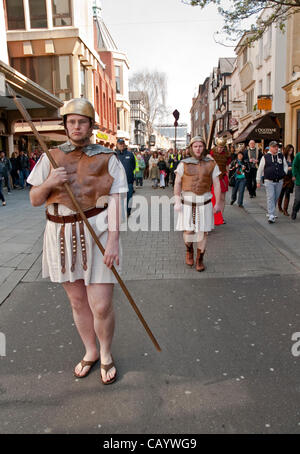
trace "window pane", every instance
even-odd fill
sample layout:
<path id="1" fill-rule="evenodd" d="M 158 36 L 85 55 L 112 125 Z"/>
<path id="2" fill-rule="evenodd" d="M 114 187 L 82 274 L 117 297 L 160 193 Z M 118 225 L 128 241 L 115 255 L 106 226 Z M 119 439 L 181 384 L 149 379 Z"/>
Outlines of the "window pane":
<path id="1" fill-rule="evenodd" d="M 68 26 L 72 25 L 71 13 L 70 6 L 70 1 L 68 0 L 52 0 L 53 20 L 53 25 L 56 26 Z"/>
<path id="2" fill-rule="evenodd" d="M 56 80 L 55 87 L 56 85 L 56 90 L 60 90 L 71 89 L 70 77 L 70 61 L 69 56 L 57 56 L 56 59 L 55 71 L 56 75 Z"/>
<path id="3" fill-rule="evenodd" d="M 84 67 L 82 66 L 80 67 L 81 81 L 81 97 L 82 95 L 85 99 L 86 97 L 86 76 L 85 72 L 86 72 Z"/>
<path id="4" fill-rule="evenodd" d="M 52 57 L 35 57 L 34 59 L 35 67 L 37 75 L 37 83 L 43 87 L 51 92 L 53 92 L 52 70 Z"/>
<path id="5" fill-rule="evenodd" d="M 70 60 L 70 56 L 59 56 L 55 58 L 55 68 L 54 72 L 55 78 L 55 95 L 61 99 L 65 101 L 71 99 L 71 95 L 72 91 L 71 86 L 71 79 Z"/>
<path id="6" fill-rule="evenodd" d="M 31 28 L 47 28 L 47 19 L 46 4 L 45 0 L 29 0 Z"/>
<path id="7" fill-rule="evenodd" d="M 116 91 L 117 93 L 121 93 L 121 89 L 120 76 L 120 68 L 119 66 L 115 66 L 115 73 L 116 87 Z"/>
<path id="8" fill-rule="evenodd" d="M 7 16 L 8 24 L 8 29 L 11 30 L 21 29 L 25 29 L 25 21 L 23 5 L 23 0 L 7 0 L 6 3 Z"/>

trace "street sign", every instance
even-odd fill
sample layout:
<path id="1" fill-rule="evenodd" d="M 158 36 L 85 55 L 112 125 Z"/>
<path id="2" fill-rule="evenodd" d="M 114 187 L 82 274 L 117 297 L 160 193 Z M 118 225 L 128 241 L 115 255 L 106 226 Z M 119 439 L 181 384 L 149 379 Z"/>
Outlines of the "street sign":
<path id="1" fill-rule="evenodd" d="M 173 115 L 176 121 L 178 121 L 180 114 L 178 110 L 174 110 Z"/>

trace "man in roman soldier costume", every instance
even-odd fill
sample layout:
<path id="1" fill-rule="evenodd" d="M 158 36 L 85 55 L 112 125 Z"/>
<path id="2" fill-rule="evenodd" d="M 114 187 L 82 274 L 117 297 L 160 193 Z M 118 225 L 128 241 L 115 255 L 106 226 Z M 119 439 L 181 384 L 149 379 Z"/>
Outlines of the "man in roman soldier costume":
<path id="1" fill-rule="evenodd" d="M 113 383 L 116 378 L 116 370 L 111 353 L 111 347 L 114 331 L 115 318 L 112 301 L 114 283 L 116 279 L 111 269 L 114 263 L 119 267 L 121 259 L 121 253 L 119 239 L 119 195 L 128 191 L 125 171 L 112 150 L 90 143 L 95 120 L 95 113 L 92 104 L 84 98 L 72 100 L 65 104 L 63 111 L 64 125 L 69 141 L 50 151 L 59 168 L 53 169 L 47 155 L 43 154 L 31 173 L 27 181 L 33 186 L 30 192 L 32 206 L 39 206 L 45 203 L 47 220 L 44 237 L 43 260 L 43 277 L 50 277 L 51 281 L 62 283 L 71 304 L 75 324 L 85 348 L 85 354 L 81 362 L 75 367 L 74 373 L 77 378 L 86 377 L 93 366 L 101 357 L 100 377 L 103 384 Z M 69 185 L 105 250 L 104 258 L 74 206 L 64 186 L 66 181 Z M 100 355 L 96 341 L 97 337 L 100 344 Z"/>
<path id="2" fill-rule="evenodd" d="M 214 212 L 220 212 L 220 194 L 221 194 L 219 177 L 220 173 L 218 166 L 212 157 L 210 157 L 206 149 L 206 143 L 202 137 L 197 136 L 192 139 L 189 147 L 191 157 L 185 159 L 180 162 L 176 170 L 176 176 L 174 189 L 175 201 L 175 209 L 178 213 L 178 217 L 176 230 L 183 231 L 183 239 L 186 246 L 186 264 L 191 267 L 194 265 L 194 250 L 193 243 L 197 243 L 196 270 L 200 272 L 205 270 L 203 259 L 206 247 L 208 232 L 214 229 Z M 213 210 L 211 199 L 212 199 L 211 188 L 213 183 L 215 188 L 216 204 Z"/>
<path id="3" fill-rule="evenodd" d="M 221 210 L 222 214 L 224 213 L 226 192 L 228 191 L 229 187 L 228 171 L 228 167 L 231 161 L 231 153 L 227 150 L 226 145 L 226 139 L 222 138 L 216 138 L 216 146 L 211 151 L 210 155 L 213 157 L 217 164 L 221 173 L 219 177 L 220 181 L 221 193 Z M 215 185 L 214 188 L 215 190 Z"/>

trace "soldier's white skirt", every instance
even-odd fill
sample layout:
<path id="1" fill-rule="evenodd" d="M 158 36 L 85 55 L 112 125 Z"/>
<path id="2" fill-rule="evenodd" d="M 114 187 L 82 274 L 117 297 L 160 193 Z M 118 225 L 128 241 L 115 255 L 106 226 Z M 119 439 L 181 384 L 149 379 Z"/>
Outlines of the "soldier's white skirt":
<path id="1" fill-rule="evenodd" d="M 198 204 L 195 209 L 195 215 L 193 218 L 193 213 L 192 206 L 187 204 L 182 204 L 181 210 L 178 215 L 176 226 L 176 231 L 208 232 L 214 229 L 214 219 L 213 206 L 211 202 L 204 205 L 202 204 L 211 198 L 211 193 L 207 193 L 201 196 L 197 196 L 194 194 L 187 195 L 183 195 L 183 199 L 189 203 L 194 202 Z"/>
<path id="2" fill-rule="evenodd" d="M 49 277 L 52 282 L 62 283 L 67 281 L 74 282 L 80 279 L 84 280 L 85 285 L 96 283 L 116 283 L 117 281 L 111 270 L 103 263 L 103 256 L 91 236 L 85 225 L 84 226 L 87 260 L 87 269 L 84 270 L 82 264 L 82 255 L 80 239 L 79 226 L 76 222 L 76 228 L 77 248 L 75 269 L 71 272 L 72 260 L 72 227 L 71 223 L 65 224 L 65 271 L 63 274 L 61 269 L 60 240 L 60 231 L 61 225 L 48 220 L 45 228 L 42 267 L 42 276 L 45 278 Z M 101 213 L 88 219 L 104 248 L 105 249 L 108 235 L 107 226 L 107 209 Z M 74 213 L 64 205 L 59 205 L 59 215 L 67 215 Z M 122 251 L 120 239 L 119 241 L 119 255 L 120 265 L 118 266 L 114 263 L 116 269 L 119 273 L 121 269 Z M 53 214 L 53 206 L 48 206 L 49 214 Z"/>

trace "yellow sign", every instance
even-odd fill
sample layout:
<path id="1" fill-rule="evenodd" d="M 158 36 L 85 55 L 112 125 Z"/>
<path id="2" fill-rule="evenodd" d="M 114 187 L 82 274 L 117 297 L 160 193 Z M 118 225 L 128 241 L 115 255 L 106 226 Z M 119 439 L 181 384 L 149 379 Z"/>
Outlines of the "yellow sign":
<path id="1" fill-rule="evenodd" d="M 271 98 L 263 97 L 265 98 L 261 97 L 263 98 L 258 98 L 257 102 L 257 106 L 258 110 L 263 110 L 268 111 L 272 110 L 272 100 Z"/>
<path id="2" fill-rule="evenodd" d="M 108 135 L 99 131 L 98 132 L 96 136 L 98 136 L 96 137 L 102 140 L 108 141 L 109 138 Z"/>

